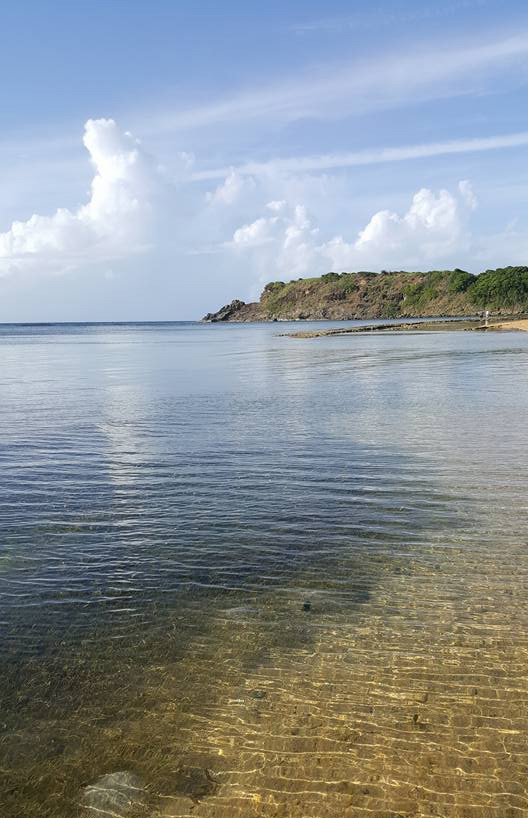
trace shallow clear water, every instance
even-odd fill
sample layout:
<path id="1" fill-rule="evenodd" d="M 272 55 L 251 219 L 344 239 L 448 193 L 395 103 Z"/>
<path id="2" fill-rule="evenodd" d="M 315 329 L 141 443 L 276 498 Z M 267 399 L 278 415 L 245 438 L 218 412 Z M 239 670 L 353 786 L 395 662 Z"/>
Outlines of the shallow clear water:
<path id="1" fill-rule="evenodd" d="M 443 816 L 519 816 L 528 814 L 528 648 L 527 555 L 528 333 L 394 333 L 301 340 L 276 336 L 285 325 L 126 325 L 0 326 L 0 643 L 2 670 L 0 725 L 0 813 L 3 818 L 64 817 L 94 814 L 84 788 L 106 775 L 125 770 L 144 786 L 141 804 L 115 807 L 114 815 L 161 816 Z"/>

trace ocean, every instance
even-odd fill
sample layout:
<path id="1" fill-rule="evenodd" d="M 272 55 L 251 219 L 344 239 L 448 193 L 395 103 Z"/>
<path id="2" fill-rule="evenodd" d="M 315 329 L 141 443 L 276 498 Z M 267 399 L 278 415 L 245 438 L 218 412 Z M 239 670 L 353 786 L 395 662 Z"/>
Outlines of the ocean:
<path id="1" fill-rule="evenodd" d="M 528 595 L 528 421 L 528 333 L 405 332 L 300 339 L 279 336 L 300 324 L 138 324 L 0 325 L 0 815 L 4 818 L 73 818 L 94 815 L 164 818 L 337 818 L 368 815 L 377 818 L 514 818 L 528 814 Z"/>

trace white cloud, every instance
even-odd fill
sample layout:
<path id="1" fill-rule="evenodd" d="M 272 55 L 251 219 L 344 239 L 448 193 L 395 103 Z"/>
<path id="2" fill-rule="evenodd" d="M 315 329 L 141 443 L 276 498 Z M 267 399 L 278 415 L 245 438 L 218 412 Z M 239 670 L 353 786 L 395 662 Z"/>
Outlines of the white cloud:
<path id="1" fill-rule="evenodd" d="M 283 210 L 284 210 L 287 204 L 285 200 L 274 200 L 269 202 L 266 206 L 269 210 L 273 212 L 278 213 Z"/>
<path id="2" fill-rule="evenodd" d="M 7 273 L 34 267 L 61 271 L 81 262 L 113 258 L 130 254 L 141 249 L 148 238 L 148 227 L 154 204 L 162 185 L 161 174 L 135 138 L 128 132 L 121 133 L 112 119 L 87 120 L 83 141 L 95 169 L 89 201 L 74 210 L 59 207 L 52 216 L 33 215 L 26 221 L 14 221 L 10 229 L 0 235 L 0 272 Z"/>
<path id="3" fill-rule="evenodd" d="M 474 192 L 470 180 L 461 180 L 458 185 L 459 192 L 462 198 L 469 209 L 472 210 L 476 209 L 477 205 L 477 198 Z"/>
<path id="4" fill-rule="evenodd" d="M 255 190 L 255 182 L 252 177 L 243 175 L 232 167 L 228 172 L 223 182 L 213 191 L 206 194 L 206 200 L 209 204 L 216 205 L 232 205 L 240 199 L 246 193 Z"/>
<path id="5" fill-rule="evenodd" d="M 237 247 L 257 247 L 274 239 L 274 228 L 279 220 L 275 217 L 269 218 L 260 217 L 252 223 L 244 225 L 237 229 L 233 235 L 233 245 Z"/>
<path id="6" fill-rule="evenodd" d="M 336 214 L 339 210 L 341 227 L 357 216 L 357 206 L 350 194 L 350 185 L 336 186 L 330 177 L 282 173 L 279 169 L 253 178 L 231 168 L 217 188 L 206 195 L 192 182 L 192 157 L 181 153 L 173 171 L 178 183 L 172 183 L 129 132 L 121 132 L 113 120 L 88 120 L 83 140 L 95 170 L 88 201 L 76 208 L 60 208 L 52 215 L 34 215 L 26 221 L 15 221 L 7 231 L 0 234 L 0 274 L 19 271 L 61 272 L 97 262 L 114 271 L 113 262 L 152 247 L 150 258 L 177 271 L 185 254 L 220 253 L 247 290 L 275 276 L 291 277 L 345 269 L 421 268 L 442 263 L 458 264 L 478 247 L 471 237 L 469 221 L 477 202 L 469 181 L 462 181 L 454 192 L 424 188 L 415 193 L 406 212 L 380 208 L 359 231 L 336 231 Z M 243 219 L 248 212 L 254 214 L 252 219 Z"/>
<path id="7" fill-rule="evenodd" d="M 339 235 L 322 243 L 317 226 L 297 197 L 303 198 L 303 178 L 309 187 L 313 182 L 302 173 L 294 177 L 277 172 L 254 178 L 231 169 L 218 187 L 204 198 L 192 193 L 191 177 L 192 159 L 188 154 L 179 154 L 177 171 L 179 186 L 170 185 L 165 175 L 129 132 L 121 132 L 113 120 L 100 119 L 87 121 L 83 140 L 95 170 L 88 202 L 75 209 L 59 208 L 52 216 L 34 215 L 26 221 L 14 221 L 9 230 L 0 235 L 0 274 L 30 269 L 59 272 L 85 264 L 126 257 L 145 249 L 151 242 L 174 251 L 218 248 L 252 251 L 255 271 L 262 276 L 272 270 L 293 276 L 329 268 L 380 267 L 419 264 L 447 255 L 464 244 L 468 213 L 475 207 L 475 198 L 468 181 L 461 182 L 456 196 L 442 190 L 436 195 L 426 188 L 415 194 L 411 207 L 403 216 L 386 210 L 378 211 L 354 240 L 350 242 Z M 258 207 L 268 198 L 265 214 L 240 226 L 240 214 Z M 322 207 L 321 180 L 312 198 Z M 233 239 L 225 245 L 225 232 L 231 233 Z"/>
<path id="8" fill-rule="evenodd" d="M 408 211 L 402 216 L 394 212 L 382 210 L 375 214 L 353 243 L 348 243 L 338 236 L 320 248 L 321 252 L 330 258 L 334 267 L 359 266 L 364 267 L 367 262 L 376 269 L 381 267 L 412 266 L 433 263 L 449 257 L 452 253 L 466 247 L 468 242 L 467 218 L 470 210 L 474 209 L 476 200 L 469 182 L 460 182 L 458 195 L 442 190 L 437 194 L 425 187 L 415 193 Z"/>
<path id="9" fill-rule="evenodd" d="M 262 280 L 275 272 L 293 277 L 317 268 L 318 264 L 316 241 L 319 231 L 313 224 L 304 206 L 298 204 L 292 207 L 282 200 L 274 200 L 267 203 L 266 208 L 272 215 L 260 217 L 253 222 L 242 226 L 235 231 L 231 242 L 226 245 L 237 251 L 252 251 L 253 261 Z"/>
<path id="10" fill-rule="evenodd" d="M 321 244 L 318 229 L 302 205 L 290 207 L 283 202 L 271 202 L 267 206 L 275 215 L 261 217 L 235 231 L 230 247 L 252 251 L 261 267 L 269 275 L 276 273 L 292 277 L 308 273 L 315 273 L 330 269 L 341 270 L 394 268 L 423 266 L 440 262 L 467 248 L 470 240 L 469 215 L 476 205 L 476 198 L 468 181 L 462 181 L 455 195 L 444 189 L 437 193 L 425 188 L 414 194 L 409 209 L 403 215 L 387 210 L 376 212 L 354 241 L 348 241 L 339 235 Z"/>

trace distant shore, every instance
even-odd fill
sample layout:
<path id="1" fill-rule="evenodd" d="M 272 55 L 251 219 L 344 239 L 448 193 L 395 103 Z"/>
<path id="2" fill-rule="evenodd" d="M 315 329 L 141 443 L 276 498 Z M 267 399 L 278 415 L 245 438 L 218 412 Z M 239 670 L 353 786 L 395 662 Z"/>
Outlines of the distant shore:
<path id="1" fill-rule="evenodd" d="M 430 319 L 441 317 L 473 318 L 478 314 L 492 313 L 497 321 L 523 317 L 528 312 L 528 267 L 504 267 L 474 275 L 459 268 L 424 272 L 330 272 L 320 276 L 287 281 L 271 281 L 265 285 L 258 302 L 249 303 L 236 299 L 212 313 L 207 313 L 202 320 L 206 322 L 240 322 L 308 320 L 312 321 L 329 320 L 333 321 L 354 320 L 374 321 L 380 318 L 386 321 L 397 319 L 408 321 L 419 318 Z"/>

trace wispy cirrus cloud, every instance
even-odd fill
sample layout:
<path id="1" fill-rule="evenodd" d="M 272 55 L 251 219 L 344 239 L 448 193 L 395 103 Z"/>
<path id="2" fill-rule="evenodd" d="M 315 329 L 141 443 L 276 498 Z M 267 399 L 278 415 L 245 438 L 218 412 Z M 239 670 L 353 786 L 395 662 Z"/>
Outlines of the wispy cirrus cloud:
<path id="1" fill-rule="evenodd" d="M 242 176 L 252 176 L 266 174 L 273 172 L 302 172 L 319 171 L 392 162 L 396 162 L 440 156 L 522 147 L 528 145 L 528 131 L 510 134 L 464 139 L 391 147 L 299 157 L 274 158 L 266 162 L 249 162 L 236 168 L 237 173 Z M 193 178 L 197 181 L 219 179 L 233 172 L 233 168 L 219 168 L 194 172 Z"/>
<path id="2" fill-rule="evenodd" d="M 452 2 L 436 3 L 431 6 L 424 5 L 410 9 L 401 3 L 395 5 L 391 11 L 381 7 L 376 7 L 349 15 L 318 18 L 294 24 L 291 29 L 294 33 L 302 35 L 322 32 L 328 34 L 367 30 L 397 24 L 404 24 L 440 18 L 448 17 L 469 9 L 483 8 L 490 5 L 491 0 L 453 0 Z"/>
<path id="3" fill-rule="evenodd" d="M 431 42 L 413 51 L 380 54 L 347 62 L 333 62 L 313 67 L 282 78 L 280 82 L 244 89 L 218 100 L 189 108 L 182 108 L 158 114 L 151 112 L 141 125 L 143 132 L 157 135 L 205 128 L 215 124 L 265 120 L 276 123 L 287 122 L 306 117 L 340 117 L 364 114 L 372 110 L 393 108 L 438 99 L 490 91 L 490 81 L 509 73 L 511 82 L 518 83 L 528 75 L 528 31 L 502 37 L 470 42 L 461 41 L 446 48 L 445 43 Z"/>
<path id="4" fill-rule="evenodd" d="M 375 53 L 372 58 L 322 64 L 287 74 L 279 82 L 253 86 L 196 106 L 175 108 L 166 104 L 156 112 L 145 108 L 126 114 L 126 121 L 146 138 L 178 140 L 180 144 L 191 145 L 198 133 L 203 152 L 214 124 L 226 129 L 230 146 L 235 129 L 238 138 L 241 122 L 256 132 L 306 117 L 317 119 L 359 116 L 374 109 L 397 108 L 452 96 L 487 93 L 494 91 L 500 78 L 518 86 L 528 75 L 528 32 L 521 31 L 507 36 L 456 42 L 447 47 L 445 43 L 432 42 L 410 52 Z M 294 171 L 318 170 L 511 147 L 524 144 L 525 133 L 505 135 L 349 152 L 332 152 L 238 164 L 226 150 L 226 167 L 219 167 L 197 171 L 195 179 L 220 179 L 226 175 L 227 167 L 238 165 L 241 173 L 248 175 L 274 168 Z M 63 134 L 30 138 L 26 136 L 0 137 L 0 155 L 9 167 L 22 163 L 32 166 L 82 162 L 77 150 L 76 130 L 71 124 L 62 126 Z"/>

